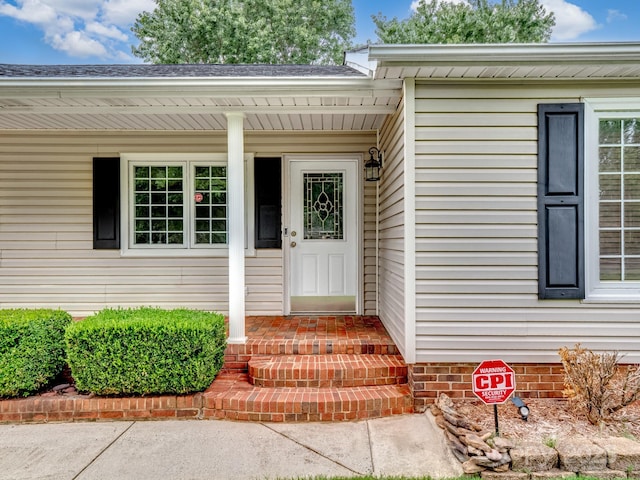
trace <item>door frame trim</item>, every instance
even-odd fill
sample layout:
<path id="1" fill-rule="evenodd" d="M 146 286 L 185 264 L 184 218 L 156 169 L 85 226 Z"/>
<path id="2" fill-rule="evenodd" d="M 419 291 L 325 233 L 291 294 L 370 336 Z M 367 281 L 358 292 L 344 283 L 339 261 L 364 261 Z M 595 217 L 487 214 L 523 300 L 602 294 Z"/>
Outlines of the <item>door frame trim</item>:
<path id="1" fill-rule="evenodd" d="M 363 187 L 363 177 L 357 173 L 362 171 L 363 158 L 362 154 L 347 153 L 349 154 L 283 154 L 283 203 L 282 207 L 283 217 L 283 239 L 282 243 L 283 253 L 283 315 L 291 315 L 291 290 L 290 286 L 291 276 L 290 268 L 291 264 L 290 254 L 291 250 L 289 238 L 291 219 L 291 194 L 290 187 L 292 162 L 307 162 L 340 161 L 356 163 L 356 215 L 357 227 L 355 232 L 357 253 L 356 294 L 356 316 L 363 313 L 363 289 L 364 281 L 363 274 L 364 270 L 363 265 L 364 245 L 363 247 L 364 229 L 363 212 L 364 208 Z"/>

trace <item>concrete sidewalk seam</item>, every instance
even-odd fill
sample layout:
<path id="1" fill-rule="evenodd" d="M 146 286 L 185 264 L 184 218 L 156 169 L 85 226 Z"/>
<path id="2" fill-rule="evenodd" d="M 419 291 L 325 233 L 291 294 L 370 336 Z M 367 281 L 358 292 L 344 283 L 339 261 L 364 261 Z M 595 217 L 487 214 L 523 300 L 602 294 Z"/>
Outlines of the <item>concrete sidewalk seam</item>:
<path id="1" fill-rule="evenodd" d="M 118 435 L 107 445 L 92 459 L 71 479 L 76 480 L 105 452 L 121 438 L 126 433 L 131 429 L 136 422 L 131 422 L 128 427 L 124 430 Z"/>
<path id="2" fill-rule="evenodd" d="M 300 446 L 333 463 L 354 473 L 361 476 L 367 474 L 367 472 L 360 472 L 336 460 L 325 455 L 321 452 L 313 448 L 298 441 L 291 437 L 272 428 L 268 425 L 262 422 L 261 425 L 275 433 Z"/>
<path id="3" fill-rule="evenodd" d="M 364 423 L 366 424 L 367 434 L 369 449 L 369 454 L 371 461 L 371 470 L 372 474 L 376 475 L 376 471 L 374 461 L 373 447 L 372 442 L 373 442 L 371 434 L 370 425 L 368 420 Z"/>

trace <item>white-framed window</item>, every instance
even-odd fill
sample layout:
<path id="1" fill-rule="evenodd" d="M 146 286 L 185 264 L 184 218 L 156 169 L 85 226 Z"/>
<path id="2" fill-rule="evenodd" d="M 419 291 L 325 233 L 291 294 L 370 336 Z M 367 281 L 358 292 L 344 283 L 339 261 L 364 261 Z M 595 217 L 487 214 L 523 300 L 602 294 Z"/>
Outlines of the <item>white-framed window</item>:
<path id="1" fill-rule="evenodd" d="M 229 219 L 231 214 L 229 202 L 229 185 L 227 179 L 227 158 L 225 154 L 121 154 L 122 185 L 121 192 L 123 209 L 122 228 L 124 242 L 122 250 L 124 255 L 191 255 L 195 256 L 226 255 L 228 250 Z M 253 253 L 253 157 L 249 155 L 245 159 L 245 245 L 247 253 Z"/>
<path id="2" fill-rule="evenodd" d="M 640 99 L 588 99 L 586 103 L 586 125 L 585 192 L 586 196 L 585 235 L 586 270 L 586 301 L 640 302 Z"/>

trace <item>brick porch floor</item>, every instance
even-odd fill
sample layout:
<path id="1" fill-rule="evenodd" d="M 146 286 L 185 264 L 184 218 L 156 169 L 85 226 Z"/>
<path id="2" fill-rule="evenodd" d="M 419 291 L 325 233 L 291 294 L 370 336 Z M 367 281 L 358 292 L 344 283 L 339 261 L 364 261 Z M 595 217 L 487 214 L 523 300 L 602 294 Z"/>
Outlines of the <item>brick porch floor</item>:
<path id="1" fill-rule="evenodd" d="M 395 345 L 376 316 L 310 316 L 272 317 L 247 317 L 245 329 L 248 339 L 245 345 L 228 345 L 223 370 L 205 392 L 191 395 L 172 395 L 126 398 L 107 398 L 78 395 L 39 396 L 0 401 L 0 422 L 33 422 L 113 419 L 126 420 L 173 418 L 221 418 L 249 421 L 338 421 L 379 417 L 413 412 L 412 400 L 407 382 L 407 368 Z"/>

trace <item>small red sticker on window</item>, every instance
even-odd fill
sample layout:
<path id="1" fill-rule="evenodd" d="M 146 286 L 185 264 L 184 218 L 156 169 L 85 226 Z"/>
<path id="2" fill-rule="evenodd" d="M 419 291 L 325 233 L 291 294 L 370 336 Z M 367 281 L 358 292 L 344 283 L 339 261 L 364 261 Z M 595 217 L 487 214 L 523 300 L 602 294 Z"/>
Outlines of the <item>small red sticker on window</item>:
<path id="1" fill-rule="evenodd" d="M 195 193 L 194 198 L 195 202 L 198 203 L 202 202 L 204 197 L 202 193 Z"/>

